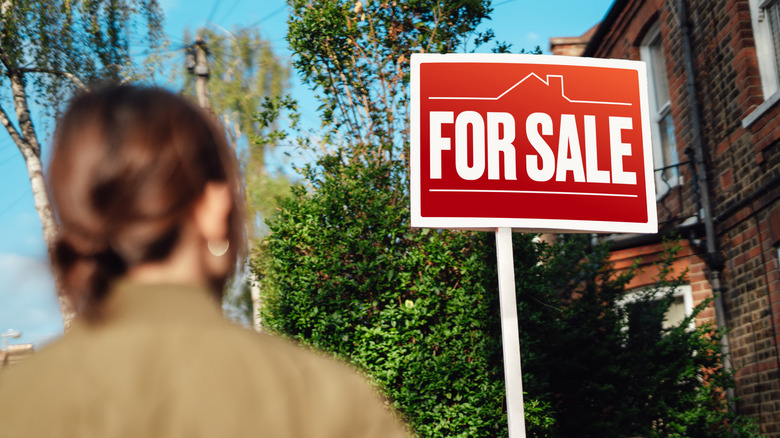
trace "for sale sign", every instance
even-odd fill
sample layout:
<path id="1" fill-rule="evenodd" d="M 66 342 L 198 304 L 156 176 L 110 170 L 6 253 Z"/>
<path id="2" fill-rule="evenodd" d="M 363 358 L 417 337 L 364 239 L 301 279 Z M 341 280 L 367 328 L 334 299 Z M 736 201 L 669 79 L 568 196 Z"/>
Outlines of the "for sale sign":
<path id="1" fill-rule="evenodd" d="M 645 64 L 637 61 L 530 55 L 489 54 L 414 54 L 411 63 L 411 197 L 412 227 L 487 229 L 506 227 L 534 230 L 655 233 L 657 227 Z"/>

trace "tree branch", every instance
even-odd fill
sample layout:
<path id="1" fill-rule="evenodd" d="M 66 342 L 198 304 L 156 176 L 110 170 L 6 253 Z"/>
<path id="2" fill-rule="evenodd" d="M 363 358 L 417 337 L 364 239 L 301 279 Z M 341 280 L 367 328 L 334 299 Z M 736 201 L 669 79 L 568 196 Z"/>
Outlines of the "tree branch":
<path id="1" fill-rule="evenodd" d="M 71 73 L 63 71 L 47 69 L 43 68 L 19 68 L 15 70 L 21 73 L 41 73 L 54 75 L 58 76 L 62 76 L 67 78 L 77 86 L 80 90 L 85 91 L 89 91 L 89 88 L 75 75 Z"/>
<path id="2" fill-rule="evenodd" d="M 29 145 L 33 153 L 39 158 L 41 151 L 30 113 L 23 75 L 19 70 L 9 71 L 8 75 L 10 80 L 15 110 L 20 129 L 24 140 L 24 144 Z"/>
<path id="3" fill-rule="evenodd" d="M 4 108 L 0 104 L 0 123 L 5 127 L 13 141 L 18 146 L 21 151 L 23 147 L 24 140 L 21 135 L 11 121 L 7 113 Z"/>

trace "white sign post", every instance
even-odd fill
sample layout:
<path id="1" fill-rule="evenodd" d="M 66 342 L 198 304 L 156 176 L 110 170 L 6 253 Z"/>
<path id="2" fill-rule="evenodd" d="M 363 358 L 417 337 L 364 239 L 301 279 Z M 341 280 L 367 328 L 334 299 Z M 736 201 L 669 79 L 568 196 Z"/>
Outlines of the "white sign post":
<path id="1" fill-rule="evenodd" d="M 410 170 L 411 225 L 415 227 L 495 230 L 509 433 L 510 438 L 525 438 L 525 429 L 518 321 L 512 247 L 512 231 L 638 233 L 657 233 L 657 218 L 645 65 L 640 61 L 533 55 L 491 54 L 413 54 L 411 59 Z"/>
<path id="2" fill-rule="evenodd" d="M 504 367 L 509 436 L 513 438 L 526 438 L 525 428 L 521 364 L 521 357 L 519 347 L 519 324 L 517 311 L 515 278 L 511 228 L 502 227 L 496 230 L 497 269 L 498 275 Z"/>

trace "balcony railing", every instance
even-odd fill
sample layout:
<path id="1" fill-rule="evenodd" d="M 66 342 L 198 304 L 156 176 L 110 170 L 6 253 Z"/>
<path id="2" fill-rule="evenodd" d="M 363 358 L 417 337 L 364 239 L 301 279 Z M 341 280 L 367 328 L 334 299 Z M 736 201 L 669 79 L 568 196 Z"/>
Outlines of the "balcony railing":
<path id="1" fill-rule="evenodd" d="M 658 218 L 660 227 L 671 224 L 681 222 L 693 216 L 697 216 L 700 210 L 699 199 L 696 195 L 698 187 L 693 161 L 686 161 L 654 169 L 656 185 Z"/>

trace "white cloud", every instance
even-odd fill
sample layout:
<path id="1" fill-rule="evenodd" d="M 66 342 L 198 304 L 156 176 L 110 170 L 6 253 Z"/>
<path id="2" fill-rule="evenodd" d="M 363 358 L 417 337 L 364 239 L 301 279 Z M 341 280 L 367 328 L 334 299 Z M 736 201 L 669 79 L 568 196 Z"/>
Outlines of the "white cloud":
<path id="1" fill-rule="evenodd" d="M 22 337 L 12 341 L 16 343 L 33 343 L 37 346 L 53 337 L 58 336 L 62 333 L 62 322 L 50 267 L 47 261 L 35 258 L 21 256 L 16 254 L 0 254 L 0 331 L 14 329 L 22 332 Z"/>
<path id="2" fill-rule="evenodd" d="M 540 36 L 536 33 L 532 32 L 530 32 L 526 34 L 526 38 L 530 40 L 535 42 L 535 41 L 539 40 Z"/>

